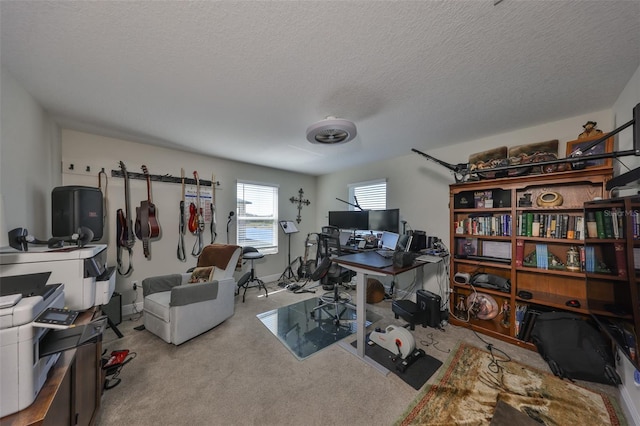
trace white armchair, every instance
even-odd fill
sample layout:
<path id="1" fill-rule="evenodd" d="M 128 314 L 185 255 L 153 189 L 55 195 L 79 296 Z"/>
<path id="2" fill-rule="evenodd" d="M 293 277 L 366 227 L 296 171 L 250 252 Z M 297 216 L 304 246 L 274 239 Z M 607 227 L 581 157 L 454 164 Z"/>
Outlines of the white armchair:
<path id="1" fill-rule="evenodd" d="M 190 283 L 191 273 L 174 274 L 147 278 L 142 281 L 144 301 L 144 322 L 145 328 L 169 343 L 178 345 L 211 329 L 233 315 L 234 311 L 234 298 L 237 285 L 233 275 L 241 253 L 241 247 L 233 245 L 213 244 L 205 247 L 198 259 L 197 267 L 213 266 L 212 274 L 207 282 Z"/>

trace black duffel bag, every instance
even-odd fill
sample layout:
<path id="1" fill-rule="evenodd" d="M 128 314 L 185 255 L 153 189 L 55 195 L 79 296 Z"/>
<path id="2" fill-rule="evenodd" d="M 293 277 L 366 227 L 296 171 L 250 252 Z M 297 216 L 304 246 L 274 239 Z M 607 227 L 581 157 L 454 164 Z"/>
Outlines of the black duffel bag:
<path id="1" fill-rule="evenodd" d="M 548 364 L 553 373 L 560 378 L 574 379 L 614 385 L 621 385 L 621 380 L 615 369 L 615 364 L 610 342 L 606 340 L 594 325 L 575 314 L 567 312 L 547 312 L 537 316 L 531 336 L 534 343 L 539 353 Z"/>

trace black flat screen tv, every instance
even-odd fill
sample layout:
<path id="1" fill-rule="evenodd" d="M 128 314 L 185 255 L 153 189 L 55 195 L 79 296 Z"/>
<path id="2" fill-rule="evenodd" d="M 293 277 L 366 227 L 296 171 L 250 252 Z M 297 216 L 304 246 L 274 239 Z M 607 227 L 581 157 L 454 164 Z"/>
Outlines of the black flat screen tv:
<path id="1" fill-rule="evenodd" d="M 386 210 L 374 210 L 368 211 L 368 229 L 374 231 L 385 231 L 397 233 L 400 233 L 399 228 L 400 216 L 399 209 L 388 209 Z"/>
<path id="2" fill-rule="evenodd" d="M 329 211 L 329 225 L 334 226 L 340 229 L 359 230 L 368 230 L 368 211 Z"/>

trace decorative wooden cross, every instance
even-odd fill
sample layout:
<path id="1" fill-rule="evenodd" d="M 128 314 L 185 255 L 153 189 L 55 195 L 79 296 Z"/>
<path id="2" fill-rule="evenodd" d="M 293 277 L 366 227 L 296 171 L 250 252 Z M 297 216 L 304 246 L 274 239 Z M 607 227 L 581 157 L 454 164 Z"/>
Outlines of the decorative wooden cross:
<path id="1" fill-rule="evenodd" d="M 303 199 L 303 196 L 304 192 L 302 188 L 297 192 L 299 193 L 299 197 L 298 198 L 292 197 L 289 199 L 292 203 L 298 203 L 297 210 L 298 208 L 298 214 L 296 219 L 297 223 L 300 223 L 302 219 L 301 218 L 301 210 L 303 205 L 309 205 L 310 201 L 306 199 Z"/>

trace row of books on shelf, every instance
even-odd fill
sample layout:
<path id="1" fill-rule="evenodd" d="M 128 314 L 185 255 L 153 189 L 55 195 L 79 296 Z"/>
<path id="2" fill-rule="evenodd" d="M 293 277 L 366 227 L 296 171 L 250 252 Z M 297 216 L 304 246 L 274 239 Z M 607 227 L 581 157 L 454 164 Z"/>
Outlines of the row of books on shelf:
<path id="1" fill-rule="evenodd" d="M 618 208 L 591 211 L 587 211 L 586 215 L 587 229 L 587 234 L 588 238 L 611 239 L 618 239 L 624 236 L 624 221 L 625 215 L 623 210 Z"/>
<path id="2" fill-rule="evenodd" d="M 512 223 L 511 216 L 507 214 L 501 214 L 497 215 L 487 215 L 473 216 L 454 222 L 455 233 L 458 234 L 479 235 L 486 236 L 511 236 L 512 230 Z"/>
<path id="3" fill-rule="evenodd" d="M 535 244 L 535 249 L 525 255 L 525 246 L 532 247 L 519 238 L 516 242 L 516 266 L 534 267 L 540 269 L 550 269 L 587 272 L 592 273 L 612 274 L 622 278 L 627 278 L 627 266 L 624 242 L 616 242 L 600 248 L 597 254 L 595 246 L 572 246 L 567 249 L 566 259 L 561 259 L 549 250 L 547 244 L 541 243 Z"/>
<path id="4" fill-rule="evenodd" d="M 584 220 L 583 216 L 578 215 L 523 212 L 517 216 L 516 236 L 521 236 L 551 238 L 576 239 L 580 240 L 584 238 Z"/>

